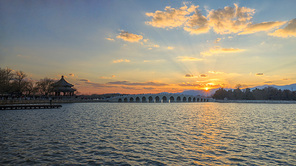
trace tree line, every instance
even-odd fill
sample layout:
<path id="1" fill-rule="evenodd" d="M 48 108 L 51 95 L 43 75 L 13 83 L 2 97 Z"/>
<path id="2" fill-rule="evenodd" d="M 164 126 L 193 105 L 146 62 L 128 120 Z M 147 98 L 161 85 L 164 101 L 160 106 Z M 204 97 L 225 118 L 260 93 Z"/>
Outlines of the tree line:
<path id="1" fill-rule="evenodd" d="M 267 88 L 259 89 L 257 88 L 252 90 L 248 88 L 242 90 L 239 88 L 233 90 L 233 89 L 228 90 L 221 88 L 215 92 L 213 96 L 211 96 L 215 99 L 222 100 L 226 99 L 231 100 L 296 100 L 296 91 L 284 90 L 279 89 L 272 87 L 265 87 Z"/>
<path id="2" fill-rule="evenodd" d="M 46 77 L 36 82 L 27 78 L 27 74 L 26 74 L 22 71 L 15 71 L 9 68 L 0 68 L 0 96 L 12 96 L 19 97 L 24 95 L 27 96 L 43 95 L 47 96 L 48 95 L 52 92 L 53 88 L 52 84 L 55 82 L 54 80 Z"/>

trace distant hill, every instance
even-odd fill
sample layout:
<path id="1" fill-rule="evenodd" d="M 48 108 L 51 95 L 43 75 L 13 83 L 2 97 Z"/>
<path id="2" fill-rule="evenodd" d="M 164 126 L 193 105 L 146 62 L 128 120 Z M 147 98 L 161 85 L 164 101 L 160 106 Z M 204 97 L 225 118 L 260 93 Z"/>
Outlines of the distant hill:
<path id="1" fill-rule="evenodd" d="M 212 89 L 207 91 L 201 90 L 185 90 L 179 94 L 189 95 L 198 96 L 196 95 L 205 96 L 210 96 L 214 94 L 218 89 Z"/>
<path id="2" fill-rule="evenodd" d="M 262 89 L 268 87 L 272 87 L 282 90 L 288 90 L 295 91 L 296 89 L 296 84 L 292 84 L 288 85 L 281 86 L 275 85 L 267 85 L 257 86 L 249 89 L 251 89 L 252 90 L 258 88 L 258 89 Z"/>
<path id="3" fill-rule="evenodd" d="M 194 96 L 198 95 L 203 96 L 209 96 L 209 97 L 213 95 L 218 89 L 212 89 L 207 91 L 201 90 L 185 90 L 179 94 L 191 95 L 195 95 Z M 257 88 L 259 89 L 263 89 L 267 87 L 273 87 L 281 90 L 285 90 L 296 91 L 296 84 L 292 84 L 288 85 L 281 86 L 275 85 L 266 85 L 258 86 L 250 88 L 252 90 Z M 228 90 L 230 89 L 225 89 Z"/>

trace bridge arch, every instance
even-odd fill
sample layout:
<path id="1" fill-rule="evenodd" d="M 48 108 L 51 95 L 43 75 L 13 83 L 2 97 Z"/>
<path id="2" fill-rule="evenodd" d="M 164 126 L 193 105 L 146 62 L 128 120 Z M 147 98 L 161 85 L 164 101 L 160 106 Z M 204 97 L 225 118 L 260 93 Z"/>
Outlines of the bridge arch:
<path id="1" fill-rule="evenodd" d="M 181 102 L 181 97 L 179 95 L 176 100 L 176 102 Z"/>
<path id="2" fill-rule="evenodd" d="M 162 102 L 165 103 L 169 102 L 168 101 L 166 96 L 163 96 L 162 98 Z"/>
<path id="3" fill-rule="evenodd" d="M 196 102 L 196 98 L 194 96 L 192 102 Z"/>
<path id="4" fill-rule="evenodd" d="M 154 101 L 153 97 L 151 96 L 149 96 L 148 99 L 149 103 L 153 103 Z"/>
<path id="5" fill-rule="evenodd" d="M 158 96 L 155 97 L 155 102 L 158 103 L 162 102 L 160 101 L 160 97 Z"/>
<path id="6" fill-rule="evenodd" d="M 175 102 L 175 100 L 173 96 L 172 95 L 169 99 L 171 103 L 174 102 Z"/>
<path id="7" fill-rule="evenodd" d="M 139 102 L 137 103 L 141 102 L 140 99 L 140 97 L 136 97 L 136 102 Z"/>
<path id="8" fill-rule="evenodd" d="M 147 103 L 159 103 L 164 102 L 162 103 L 172 102 L 170 103 L 179 102 L 208 102 L 213 100 L 199 96 L 188 95 L 178 94 L 140 94 L 138 95 L 127 95 L 115 97 L 111 99 L 111 101 L 116 102 L 128 102 Z"/>
<path id="9" fill-rule="evenodd" d="M 145 103 L 147 102 L 145 95 L 143 98 L 142 96 L 142 102 Z"/>
<path id="10" fill-rule="evenodd" d="M 191 97 L 188 97 L 188 102 L 191 102 Z"/>

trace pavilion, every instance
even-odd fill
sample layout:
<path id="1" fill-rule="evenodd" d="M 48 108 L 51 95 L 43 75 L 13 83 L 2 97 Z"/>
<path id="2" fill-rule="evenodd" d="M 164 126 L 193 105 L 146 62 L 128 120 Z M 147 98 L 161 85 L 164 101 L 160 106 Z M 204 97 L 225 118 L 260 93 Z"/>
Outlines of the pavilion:
<path id="1" fill-rule="evenodd" d="M 62 76 L 60 80 L 53 84 L 53 91 L 55 92 L 55 96 L 74 96 L 74 92 L 77 90 L 71 87 L 75 86 L 67 82 L 64 78 L 64 76 Z"/>

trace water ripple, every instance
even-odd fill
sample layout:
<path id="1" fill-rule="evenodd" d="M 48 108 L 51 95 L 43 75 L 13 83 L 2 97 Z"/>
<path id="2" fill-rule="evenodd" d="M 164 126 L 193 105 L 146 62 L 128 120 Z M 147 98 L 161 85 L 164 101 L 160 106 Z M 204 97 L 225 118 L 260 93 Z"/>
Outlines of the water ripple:
<path id="1" fill-rule="evenodd" d="M 78 104 L 64 104 L 62 109 L 52 110 L 12 110 L 0 112 L 0 165 L 296 165 L 295 157 L 296 136 L 295 132 L 296 126 L 296 105 L 290 104 L 253 104 L 207 103 L 142 104 L 123 103 L 82 103 Z"/>

